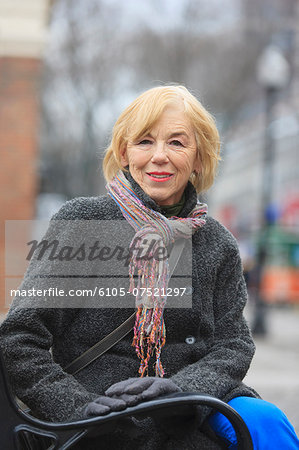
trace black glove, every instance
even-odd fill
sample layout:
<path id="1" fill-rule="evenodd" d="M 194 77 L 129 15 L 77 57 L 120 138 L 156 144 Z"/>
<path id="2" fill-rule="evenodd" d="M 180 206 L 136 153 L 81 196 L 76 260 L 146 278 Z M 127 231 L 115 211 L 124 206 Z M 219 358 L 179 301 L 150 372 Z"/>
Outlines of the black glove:
<path id="1" fill-rule="evenodd" d="M 138 404 L 141 400 L 141 396 L 139 395 L 131 394 L 133 395 L 126 394 L 122 394 L 120 395 L 112 395 L 111 398 L 124 400 L 123 401 L 126 403 L 126 406 L 134 406 Z"/>
<path id="2" fill-rule="evenodd" d="M 136 394 L 137 398 L 136 401 L 143 401 L 152 399 L 157 397 L 161 395 L 173 393 L 182 391 L 176 384 L 169 379 L 165 378 L 153 377 L 146 377 L 142 378 L 130 378 L 126 380 L 116 383 L 106 390 L 105 394 L 110 397 L 119 398 L 119 396 L 126 394 L 131 396 Z"/>
<path id="3" fill-rule="evenodd" d="M 119 398 L 112 398 L 104 396 L 99 396 L 98 398 L 91 402 L 87 404 L 82 415 L 86 418 L 93 416 L 105 415 L 112 411 L 117 411 L 124 410 L 127 405 L 125 401 Z"/>

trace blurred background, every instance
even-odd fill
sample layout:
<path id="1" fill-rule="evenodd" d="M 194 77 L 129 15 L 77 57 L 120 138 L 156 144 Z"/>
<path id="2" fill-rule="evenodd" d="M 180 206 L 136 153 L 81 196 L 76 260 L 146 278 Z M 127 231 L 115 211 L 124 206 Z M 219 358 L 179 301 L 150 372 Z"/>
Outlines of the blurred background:
<path id="1" fill-rule="evenodd" d="M 230 229 L 239 242 L 249 293 L 249 302 L 246 313 L 257 344 L 257 353 L 246 380 L 258 390 L 264 398 L 275 403 L 285 411 L 299 432 L 299 265 L 299 151 L 299 0 L 125 0 L 0 0 L 0 208 L 1 298 L 5 297 L 4 233 L 4 220 L 19 220 L 46 219 L 52 216 L 66 200 L 78 196 L 105 194 L 105 184 L 101 167 L 103 153 L 109 141 L 113 124 L 122 110 L 142 91 L 160 84 L 181 83 L 187 86 L 216 118 L 222 141 L 222 160 L 216 183 L 202 198 L 208 203 L 210 213 Z M 3 318 L 8 310 L 2 300 L 0 310 Z"/>

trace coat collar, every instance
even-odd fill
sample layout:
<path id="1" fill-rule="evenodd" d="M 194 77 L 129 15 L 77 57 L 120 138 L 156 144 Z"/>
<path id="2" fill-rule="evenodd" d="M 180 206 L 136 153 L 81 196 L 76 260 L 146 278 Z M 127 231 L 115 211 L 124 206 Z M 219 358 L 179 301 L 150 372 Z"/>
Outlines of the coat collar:
<path id="1" fill-rule="evenodd" d="M 137 183 L 129 172 L 123 171 L 124 175 L 129 181 L 134 191 L 140 199 L 144 205 L 162 214 L 163 213 L 160 207 L 150 196 L 145 193 L 138 183 Z M 196 205 L 197 203 L 197 194 L 195 189 L 192 183 L 189 180 L 184 192 L 185 194 L 185 203 L 181 211 L 178 216 L 181 217 L 187 217 Z"/>

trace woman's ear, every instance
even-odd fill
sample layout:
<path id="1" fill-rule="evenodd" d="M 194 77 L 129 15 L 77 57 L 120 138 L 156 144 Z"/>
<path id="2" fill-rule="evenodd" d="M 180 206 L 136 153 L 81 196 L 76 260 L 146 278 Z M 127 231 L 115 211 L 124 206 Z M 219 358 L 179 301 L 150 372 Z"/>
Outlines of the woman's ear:
<path id="1" fill-rule="evenodd" d="M 125 144 L 122 148 L 121 146 L 120 153 L 120 160 L 123 167 L 127 167 L 129 163 L 128 161 L 127 152 L 127 147 Z"/>

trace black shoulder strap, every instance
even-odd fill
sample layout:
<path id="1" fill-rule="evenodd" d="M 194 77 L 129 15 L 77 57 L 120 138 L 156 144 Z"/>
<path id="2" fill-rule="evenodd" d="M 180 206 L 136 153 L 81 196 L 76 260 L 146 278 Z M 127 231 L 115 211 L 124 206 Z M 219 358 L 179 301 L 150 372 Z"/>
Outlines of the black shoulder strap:
<path id="1" fill-rule="evenodd" d="M 135 322 L 135 318 L 136 312 L 134 312 L 128 319 L 104 338 L 86 351 L 70 363 L 64 368 L 65 371 L 73 375 L 80 371 L 102 355 L 122 339 L 133 329 Z M 182 253 L 186 239 L 179 239 L 175 241 L 169 257 L 170 277 L 171 277 L 176 267 Z"/>

